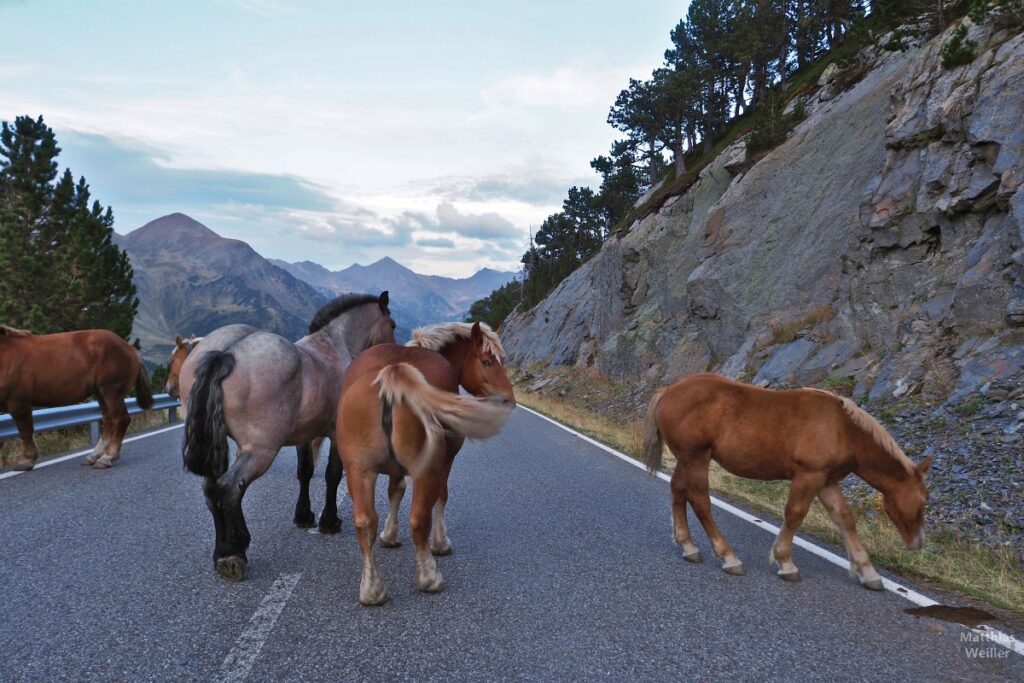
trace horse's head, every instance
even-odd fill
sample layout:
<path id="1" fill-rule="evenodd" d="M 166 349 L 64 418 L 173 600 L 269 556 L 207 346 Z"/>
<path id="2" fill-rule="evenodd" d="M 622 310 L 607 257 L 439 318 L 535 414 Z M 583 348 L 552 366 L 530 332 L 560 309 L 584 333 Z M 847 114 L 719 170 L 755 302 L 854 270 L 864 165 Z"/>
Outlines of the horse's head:
<path id="1" fill-rule="evenodd" d="M 197 342 L 194 333 L 189 340 L 183 340 L 181 336 L 177 335 L 175 339 L 175 347 L 170 356 L 167 378 L 164 389 L 168 394 L 174 398 L 180 398 L 178 383 L 181 369 L 188 355 Z"/>
<path id="2" fill-rule="evenodd" d="M 928 498 L 928 493 L 923 477 L 930 464 L 932 458 L 926 457 L 921 463 L 914 467 L 907 477 L 891 488 L 883 497 L 883 508 L 898 530 L 908 549 L 913 550 L 920 549 L 924 543 L 924 534 L 923 527 L 925 506 Z"/>
<path id="3" fill-rule="evenodd" d="M 380 314 L 376 321 L 370 327 L 367 340 L 367 347 L 387 343 L 395 343 L 395 338 L 394 333 L 396 326 L 395 321 L 391 318 L 389 308 L 389 292 L 385 291 L 380 294 L 377 303 L 378 309 Z"/>
<path id="4" fill-rule="evenodd" d="M 485 337 L 479 321 L 472 326 L 468 344 L 460 367 L 455 368 L 459 375 L 459 383 L 474 396 L 499 396 L 515 402 L 513 388 L 500 358 L 496 356 L 492 345 L 485 343 Z"/>

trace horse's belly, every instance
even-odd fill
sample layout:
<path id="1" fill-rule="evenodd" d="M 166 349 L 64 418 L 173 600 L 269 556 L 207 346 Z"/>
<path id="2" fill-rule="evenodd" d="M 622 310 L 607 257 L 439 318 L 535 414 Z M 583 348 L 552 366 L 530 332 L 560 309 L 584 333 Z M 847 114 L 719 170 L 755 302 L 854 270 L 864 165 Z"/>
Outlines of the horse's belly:
<path id="1" fill-rule="evenodd" d="M 763 480 L 770 480 L 791 479 L 788 458 L 771 454 L 735 453 L 720 453 L 714 450 L 712 458 L 730 473 L 745 478 Z"/>

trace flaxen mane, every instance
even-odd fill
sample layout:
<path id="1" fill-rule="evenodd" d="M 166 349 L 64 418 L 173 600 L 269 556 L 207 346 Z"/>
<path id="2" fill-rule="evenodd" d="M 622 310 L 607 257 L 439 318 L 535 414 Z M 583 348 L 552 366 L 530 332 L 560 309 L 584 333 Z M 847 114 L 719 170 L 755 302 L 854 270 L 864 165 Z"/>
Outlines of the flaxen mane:
<path id="1" fill-rule="evenodd" d="M 473 324 L 461 322 L 447 322 L 418 328 L 412 332 L 412 338 L 406 346 L 416 346 L 435 351 L 439 351 L 459 338 L 470 339 Z M 480 327 L 483 334 L 483 350 L 489 352 L 500 360 L 504 357 L 504 351 L 498 335 L 485 323 L 480 322 Z"/>
<path id="2" fill-rule="evenodd" d="M 0 324 L 0 336 L 17 337 L 31 336 L 31 332 L 11 327 L 6 325 Z"/>
<path id="3" fill-rule="evenodd" d="M 311 335 L 321 330 L 341 315 L 358 306 L 378 302 L 380 297 L 370 294 L 346 294 L 336 298 L 321 307 L 315 315 L 309 326 L 309 334 Z"/>
<path id="4" fill-rule="evenodd" d="M 825 390 L 808 387 L 807 389 L 830 396 L 840 403 L 845 413 L 857 427 L 872 437 L 876 444 L 905 466 L 909 472 L 916 467 L 884 427 L 879 422 L 850 399 Z"/>

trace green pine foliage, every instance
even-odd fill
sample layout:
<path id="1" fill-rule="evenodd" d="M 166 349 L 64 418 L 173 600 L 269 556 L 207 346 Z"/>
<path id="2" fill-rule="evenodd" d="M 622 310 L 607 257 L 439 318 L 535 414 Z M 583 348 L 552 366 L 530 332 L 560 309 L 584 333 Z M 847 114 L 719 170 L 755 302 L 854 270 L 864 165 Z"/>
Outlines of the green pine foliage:
<path id="1" fill-rule="evenodd" d="M 967 38 L 967 28 L 965 24 L 961 23 L 941 49 L 941 61 L 943 69 L 950 69 L 970 63 L 975 58 L 977 46 L 976 42 Z"/>
<path id="2" fill-rule="evenodd" d="M 113 243 L 113 213 L 92 198 L 84 177 L 76 181 L 68 169 L 59 178 L 56 159 L 60 152 L 54 133 L 42 120 L 23 116 L 0 127 L 0 274 L 0 322 L 41 333 L 93 328 L 108 328 L 127 339 L 138 307 L 132 269 L 127 254 Z"/>

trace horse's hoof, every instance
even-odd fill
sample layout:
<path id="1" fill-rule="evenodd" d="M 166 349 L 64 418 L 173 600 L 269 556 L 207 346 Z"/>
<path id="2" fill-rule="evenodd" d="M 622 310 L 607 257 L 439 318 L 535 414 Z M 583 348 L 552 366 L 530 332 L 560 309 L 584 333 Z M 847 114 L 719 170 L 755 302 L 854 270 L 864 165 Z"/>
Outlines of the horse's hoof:
<path id="1" fill-rule="evenodd" d="M 240 581 L 245 578 L 247 565 L 247 561 L 244 557 L 238 556 L 219 557 L 216 561 L 216 570 L 226 579 L 232 581 Z"/>
<path id="2" fill-rule="evenodd" d="M 790 582 L 799 582 L 801 578 L 799 570 L 795 570 L 788 572 L 777 572 L 778 576 L 785 581 Z"/>
<path id="3" fill-rule="evenodd" d="M 435 556 L 450 556 L 453 552 L 453 546 L 450 540 L 446 540 L 444 544 L 437 546 L 431 545 L 431 553 Z"/>
<path id="4" fill-rule="evenodd" d="M 364 606 L 380 606 L 385 604 L 389 598 L 387 588 L 383 584 L 373 589 L 361 590 L 359 601 Z"/>
<path id="5" fill-rule="evenodd" d="M 12 471 L 29 471 L 33 469 L 35 465 L 36 460 L 20 459 L 20 458 L 10 462 L 8 465 Z"/>
<path id="6" fill-rule="evenodd" d="M 685 561 L 692 563 L 703 563 L 703 558 L 699 550 L 689 554 L 685 554 L 682 556 Z"/>
<path id="7" fill-rule="evenodd" d="M 379 538 L 380 546 L 386 548 L 397 548 L 403 545 L 401 541 L 396 534 L 394 537 L 386 537 L 382 534 Z"/>
<path id="8" fill-rule="evenodd" d="M 422 578 L 417 575 L 417 588 L 422 592 L 434 593 L 443 591 L 444 585 L 443 577 L 440 571 L 436 571 L 433 577 L 429 578 Z"/>
<path id="9" fill-rule="evenodd" d="M 108 469 L 113 466 L 114 462 L 109 456 L 104 455 L 104 456 L 98 459 L 93 465 L 93 469 Z"/>
<path id="10" fill-rule="evenodd" d="M 884 586 L 882 580 L 879 578 L 875 578 L 867 580 L 861 582 L 862 586 L 870 590 L 877 591 L 884 591 Z"/>
<path id="11" fill-rule="evenodd" d="M 734 565 L 723 566 L 722 569 L 725 573 L 736 576 L 744 576 L 748 573 L 742 563 L 739 563 Z"/>
<path id="12" fill-rule="evenodd" d="M 338 534 L 341 530 L 342 524 L 340 518 L 326 519 L 322 516 L 319 522 L 318 529 L 321 534 Z"/>
<path id="13" fill-rule="evenodd" d="M 82 466 L 86 466 L 90 467 L 94 465 L 98 459 L 100 455 L 90 455 L 84 459 L 81 463 Z"/>
<path id="14" fill-rule="evenodd" d="M 293 522 L 296 527 L 306 529 L 316 526 L 316 520 L 311 511 L 303 514 L 296 513 L 293 519 Z"/>

